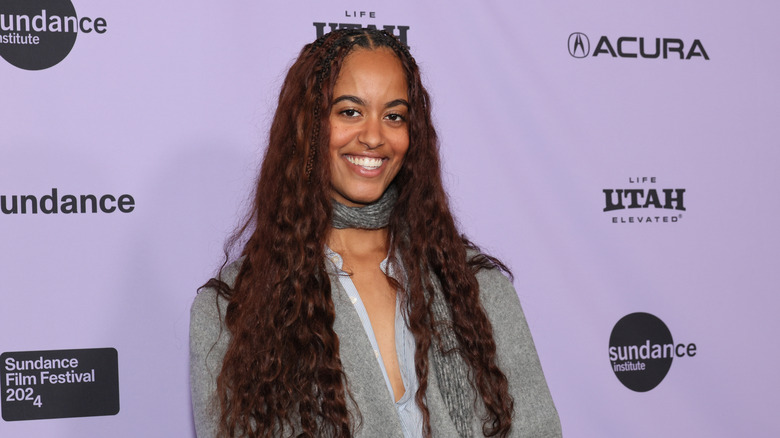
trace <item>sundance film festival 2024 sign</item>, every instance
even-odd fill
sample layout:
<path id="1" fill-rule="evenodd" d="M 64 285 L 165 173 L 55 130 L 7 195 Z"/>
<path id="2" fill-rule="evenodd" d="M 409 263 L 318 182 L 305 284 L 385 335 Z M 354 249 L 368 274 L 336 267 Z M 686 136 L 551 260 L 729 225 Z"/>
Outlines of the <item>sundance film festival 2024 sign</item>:
<path id="1" fill-rule="evenodd" d="M 0 388 L 2 388 L 2 416 L 5 421 L 11 421 L 113 415 L 119 412 L 118 350 L 111 348 L 92 349 L 6 352 L 0 355 Z"/>

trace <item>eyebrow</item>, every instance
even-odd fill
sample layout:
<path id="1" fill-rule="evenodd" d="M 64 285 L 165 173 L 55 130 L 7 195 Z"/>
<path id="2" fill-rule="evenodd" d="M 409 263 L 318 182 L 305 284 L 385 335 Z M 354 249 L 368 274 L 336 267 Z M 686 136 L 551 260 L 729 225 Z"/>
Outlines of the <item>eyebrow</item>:
<path id="1" fill-rule="evenodd" d="M 343 95 L 333 100 L 332 106 L 338 103 L 344 101 L 349 101 L 362 106 L 366 106 L 365 101 L 360 98 L 356 96 L 350 95 Z M 385 104 L 385 108 L 390 108 L 401 105 L 405 106 L 410 109 L 410 105 L 408 101 L 404 99 L 396 99 Z"/>
<path id="2" fill-rule="evenodd" d="M 407 107 L 407 109 L 411 107 L 408 101 L 404 99 L 396 99 L 387 103 L 384 108 L 391 108 L 397 106 L 402 105 Z"/>

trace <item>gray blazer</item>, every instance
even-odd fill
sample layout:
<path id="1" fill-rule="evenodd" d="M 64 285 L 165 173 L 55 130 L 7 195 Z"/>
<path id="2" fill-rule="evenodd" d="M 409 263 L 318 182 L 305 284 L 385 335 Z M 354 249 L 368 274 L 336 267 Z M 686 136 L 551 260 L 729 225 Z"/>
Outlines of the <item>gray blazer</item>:
<path id="1" fill-rule="evenodd" d="M 561 437 L 561 427 L 520 303 L 511 282 L 497 270 L 483 271 L 476 275 L 480 286 L 482 303 L 493 326 L 499 364 L 509 381 L 509 390 L 516 403 L 510 437 Z M 363 421 L 353 435 L 362 438 L 388 437 L 404 438 L 394 404 L 358 315 L 339 281 L 331 274 L 331 283 L 335 312 L 334 330 L 339 339 L 341 360 L 353 398 L 359 409 Z M 190 333 L 190 383 L 196 431 L 199 438 L 215 437 L 218 429 L 219 404 L 216 398 L 216 380 L 230 336 L 225 327 L 221 326 L 216 301 L 216 291 L 203 288 L 196 297 L 191 310 Z M 435 372 L 430 372 L 427 399 L 433 436 L 450 438 L 458 435 L 441 395 Z M 479 407 L 473 426 L 473 437 L 482 436 L 480 420 L 484 407 Z M 229 285 L 234 281 L 238 266 L 234 263 L 225 270 L 223 277 Z M 227 303 L 222 299 L 219 308 L 223 316 Z"/>

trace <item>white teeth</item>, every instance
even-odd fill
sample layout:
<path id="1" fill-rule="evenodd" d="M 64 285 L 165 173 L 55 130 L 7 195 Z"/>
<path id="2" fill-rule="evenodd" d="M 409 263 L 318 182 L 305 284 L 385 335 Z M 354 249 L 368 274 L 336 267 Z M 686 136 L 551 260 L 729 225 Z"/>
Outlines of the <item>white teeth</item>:
<path id="1" fill-rule="evenodd" d="M 349 162 L 355 165 L 360 166 L 368 170 L 378 169 L 382 164 L 383 160 L 380 158 L 364 157 L 360 157 L 347 155 L 346 157 Z"/>

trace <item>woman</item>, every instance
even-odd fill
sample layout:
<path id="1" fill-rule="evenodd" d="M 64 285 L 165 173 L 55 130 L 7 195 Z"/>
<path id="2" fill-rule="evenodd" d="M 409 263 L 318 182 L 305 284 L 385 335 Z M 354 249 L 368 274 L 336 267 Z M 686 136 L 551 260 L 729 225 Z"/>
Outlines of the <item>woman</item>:
<path id="1" fill-rule="evenodd" d="M 226 267 L 199 292 L 193 305 L 191 324 L 191 380 L 197 436 L 419 437 L 488 436 L 560 436 L 560 425 L 519 302 L 500 262 L 481 253 L 457 232 L 441 182 L 437 138 L 432 124 L 430 103 L 414 60 L 405 47 L 385 31 L 354 29 L 331 32 L 305 47 L 285 78 L 272 126 L 250 218 L 237 235 L 249 234 L 240 259 Z"/>

